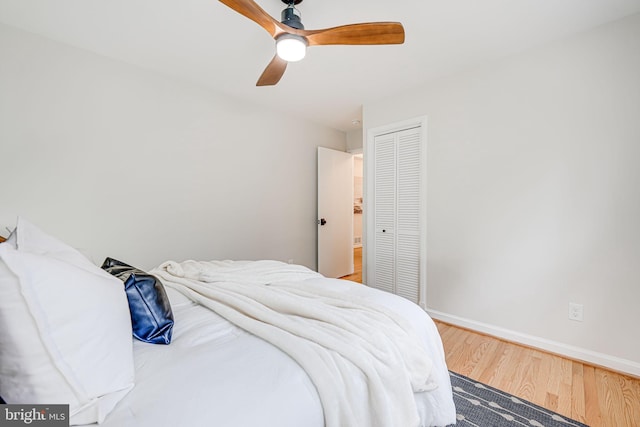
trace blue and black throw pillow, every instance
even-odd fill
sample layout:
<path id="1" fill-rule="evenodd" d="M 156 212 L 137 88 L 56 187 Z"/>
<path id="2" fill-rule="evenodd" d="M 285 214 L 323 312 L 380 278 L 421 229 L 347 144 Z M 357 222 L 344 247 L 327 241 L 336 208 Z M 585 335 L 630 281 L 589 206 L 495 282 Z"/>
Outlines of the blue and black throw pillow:
<path id="1" fill-rule="evenodd" d="M 120 261 L 110 258 L 106 258 L 101 268 L 123 281 L 128 301 L 131 317 L 134 337 L 144 342 L 155 344 L 169 344 L 171 340 L 174 321 L 170 303 L 162 284 L 156 277 Z"/>

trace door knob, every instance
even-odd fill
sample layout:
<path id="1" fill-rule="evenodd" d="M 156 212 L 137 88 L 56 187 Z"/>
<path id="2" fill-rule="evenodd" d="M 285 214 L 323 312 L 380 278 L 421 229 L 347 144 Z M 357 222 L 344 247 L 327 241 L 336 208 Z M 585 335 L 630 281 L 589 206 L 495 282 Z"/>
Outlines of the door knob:
<path id="1" fill-rule="evenodd" d="M 318 225 L 319 223 L 322 227 L 323 226 L 328 222 L 324 219 L 326 218 L 320 218 L 322 219 L 318 220 Z"/>

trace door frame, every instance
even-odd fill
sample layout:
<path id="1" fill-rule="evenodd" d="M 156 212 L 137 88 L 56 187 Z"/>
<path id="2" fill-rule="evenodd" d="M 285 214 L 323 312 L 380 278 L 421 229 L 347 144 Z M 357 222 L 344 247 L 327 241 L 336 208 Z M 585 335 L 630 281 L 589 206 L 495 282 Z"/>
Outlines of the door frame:
<path id="1" fill-rule="evenodd" d="M 367 155 L 367 151 L 372 149 L 375 137 L 417 127 L 421 128 L 421 138 L 424 148 L 421 152 L 421 164 L 424 165 L 425 171 L 422 181 L 421 194 L 420 238 L 421 242 L 421 249 L 419 265 L 420 277 L 420 288 L 419 305 L 426 310 L 427 272 L 427 157 L 428 140 L 427 135 L 427 127 L 428 121 L 427 116 L 423 115 L 405 120 L 367 129 L 363 145 L 363 193 L 364 197 L 363 206 L 363 238 L 362 267 L 363 283 L 367 285 L 367 276 L 370 242 L 374 241 L 375 226 L 373 212 L 373 202 L 375 198 L 373 183 L 374 178 L 372 160 L 371 155 Z"/>

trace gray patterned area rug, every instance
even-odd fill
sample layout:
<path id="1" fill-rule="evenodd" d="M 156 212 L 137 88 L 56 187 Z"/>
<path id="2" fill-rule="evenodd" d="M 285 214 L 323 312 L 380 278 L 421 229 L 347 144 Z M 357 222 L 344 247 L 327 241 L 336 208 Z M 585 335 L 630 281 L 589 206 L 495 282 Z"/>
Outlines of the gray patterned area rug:
<path id="1" fill-rule="evenodd" d="M 520 426 L 549 427 L 589 427 L 584 424 L 555 413 L 529 402 L 456 373 L 450 372 L 454 400 L 456 408 L 458 427 L 474 426 L 481 427 L 516 427 Z"/>

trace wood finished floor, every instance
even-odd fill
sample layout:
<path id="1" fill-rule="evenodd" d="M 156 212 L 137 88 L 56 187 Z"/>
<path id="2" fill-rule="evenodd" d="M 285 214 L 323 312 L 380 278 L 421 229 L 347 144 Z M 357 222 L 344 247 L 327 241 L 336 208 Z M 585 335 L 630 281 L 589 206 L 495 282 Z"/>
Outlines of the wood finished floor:
<path id="1" fill-rule="evenodd" d="M 444 345 L 447 364 L 449 369 L 586 424 L 593 427 L 631 427 L 640 426 L 640 379 L 635 378 L 531 348 L 519 345 L 440 322 L 436 321 Z"/>
<path id="2" fill-rule="evenodd" d="M 640 379 L 631 377 L 532 348 L 523 346 L 441 322 L 435 321 L 443 341 L 447 364 L 449 369 L 586 424 L 592 427 L 640 427 Z M 362 284 L 361 248 L 357 248 L 354 252 L 355 273 L 345 278 Z"/>
<path id="3" fill-rule="evenodd" d="M 342 277 L 342 279 L 350 280 L 355 282 L 362 283 L 362 247 L 354 248 L 354 272 L 353 274 Z"/>

